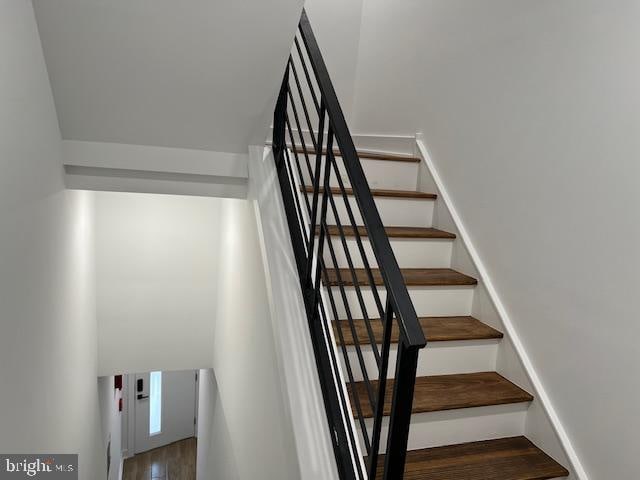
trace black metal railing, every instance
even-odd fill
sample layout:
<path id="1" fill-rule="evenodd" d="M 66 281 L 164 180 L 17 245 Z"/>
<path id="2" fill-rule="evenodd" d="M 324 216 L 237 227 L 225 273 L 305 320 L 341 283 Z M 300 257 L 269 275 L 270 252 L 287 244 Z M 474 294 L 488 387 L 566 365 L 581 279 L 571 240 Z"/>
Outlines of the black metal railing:
<path id="1" fill-rule="evenodd" d="M 280 91 L 274 115 L 273 150 L 307 315 L 339 472 L 342 479 L 376 479 L 395 480 L 403 478 L 418 355 L 426 340 L 375 204 L 351 136 L 307 16 L 303 11 Z M 388 372 L 393 336 L 398 342 L 395 373 Z M 386 443 L 383 447 L 382 428 L 383 416 L 389 416 Z"/>

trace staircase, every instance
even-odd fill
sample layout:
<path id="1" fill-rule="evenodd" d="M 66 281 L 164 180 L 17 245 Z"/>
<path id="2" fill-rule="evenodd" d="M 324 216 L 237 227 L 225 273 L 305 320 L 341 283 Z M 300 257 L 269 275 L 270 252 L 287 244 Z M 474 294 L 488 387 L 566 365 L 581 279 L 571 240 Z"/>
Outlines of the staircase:
<path id="1" fill-rule="evenodd" d="M 524 436 L 524 415 L 534 396 L 495 371 L 497 347 L 504 334 L 470 315 L 477 279 L 451 268 L 455 234 L 438 229 L 433 220 L 438 195 L 417 191 L 419 157 L 355 151 L 305 12 L 286 72 L 274 118 L 274 152 L 321 381 L 340 477 L 345 479 L 480 480 L 536 480 L 567 477 L 569 472 Z"/>
<path id="2" fill-rule="evenodd" d="M 417 181 L 417 173 L 410 164 L 420 159 L 359 152 L 369 184 L 376 185 L 372 192 L 410 295 L 416 307 L 419 322 L 430 344 L 419 356 L 412 412 L 412 428 L 428 430 L 424 436 L 419 430 L 414 437 L 410 431 L 409 441 L 410 449 L 406 458 L 405 479 L 473 479 L 500 480 L 561 478 L 568 475 L 568 471 L 523 436 L 482 440 L 494 435 L 499 426 L 490 422 L 500 415 L 500 407 L 525 409 L 533 396 L 496 372 L 483 370 L 495 366 L 495 349 L 503 333 L 466 314 L 470 308 L 468 298 L 477 283 L 476 279 L 450 268 L 453 242 L 457 241 L 455 234 L 440 230 L 431 225 L 432 212 L 438 197 L 434 194 L 414 191 Z M 430 421 L 448 422 L 446 418 L 420 414 L 447 411 L 470 408 L 471 415 L 488 416 L 491 420 L 482 422 L 485 432 L 470 425 L 471 437 L 476 433 L 478 440 L 443 446 L 433 446 Z M 347 320 L 342 318 L 332 323 L 338 343 L 346 345 L 353 363 L 357 362 L 356 339 L 367 339 L 368 333 L 365 319 Z M 373 412 L 367 398 L 365 382 L 361 380 L 347 385 L 351 403 L 360 402 L 353 410 L 362 412 L 363 418 L 372 418 Z M 399 175 L 389 178 L 365 167 L 373 160 L 395 166 L 387 170 L 397 171 Z M 343 286 L 353 287 L 354 283 L 349 274 L 345 255 L 338 259 Z M 373 335 L 377 344 L 382 344 L 383 327 L 377 319 L 371 319 Z M 429 350 L 432 344 L 437 349 L 448 349 L 457 359 L 439 358 Z M 356 282 L 366 289 L 367 279 L 363 268 L 356 268 Z M 330 270 L 328 280 L 331 285 L 337 285 L 338 270 Z M 382 284 L 379 270 L 371 269 L 377 286 Z M 374 359 L 368 358 L 366 363 L 371 375 L 375 373 Z M 384 415 L 390 415 L 390 397 L 386 395 Z M 355 237 L 355 228 L 345 228 L 345 236 Z M 339 234 L 337 225 L 330 225 L 329 229 L 335 236 Z M 406 189 L 383 189 L 389 183 Z M 360 226 L 359 231 L 366 244 L 366 229 Z M 357 250 L 352 242 L 347 244 L 352 254 Z M 442 297 L 450 293 L 458 297 L 448 300 Z M 397 333 L 390 338 L 393 345 L 398 341 Z M 436 309 L 441 316 L 426 316 Z M 414 175 L 404 175 L 403 169 L 411 170 Z M 455 421 L 449 420 L 450 428 L 455 428 Z M 410 178 L 403 186 L 402 177 Z M 382 467 L 376 472 L 382 477 Z M 464 429 L 464 420 L 458 425 Z"/>

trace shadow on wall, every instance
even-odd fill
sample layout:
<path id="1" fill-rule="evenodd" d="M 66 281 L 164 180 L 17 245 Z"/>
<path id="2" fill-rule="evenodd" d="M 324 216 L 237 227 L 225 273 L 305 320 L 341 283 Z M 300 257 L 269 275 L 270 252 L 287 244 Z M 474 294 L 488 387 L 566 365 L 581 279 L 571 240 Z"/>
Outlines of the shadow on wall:
<path id="1" fill-rule="evenodd" d="M 219 420 L 222 415 L 231 437 L 226 448 L 232 447 L 233 455 L 224 455 L 215 447 L 219 440 L 213 436 L 211 446 L 203 446 L 215 468 L 207 478 L 216 477 L 218 470 L 237 472 L 240 478 L 300 479 L 298 461 L 290 428 L 291 420 L 285 407 L 270 315 L 270 309 L 254 211 L 249 201 L 230 201 L 223 204 L 219 228 L 221 232 L 220 245 L 221 258 L 218 269 L 218 292 L 212 361 L 216 385 L 213 418 Z"/>
<path id="2" fill-rule="evenodd" d="M 107 468 L 108 470 L 108 480 L 118 480 L 123 461 L 122 448 L 122 413 L 119 408 L 121 399 L 123 399 L 123 390 L 115 388 L 114 376 L 98 377 L 98 387 L 100 406 L 102 433 L 102 437 L 104 444 Z"/>
<path id="3" fill-rule="evenodd" d="M 233 480 L 241 478 L 237 460 L 235 456 L 231 435 L 222 403 L 213 369 L 200 369 L 200 375 L 197 460 L 196 475 L 196 480 L 209 480 L 213 478 L 217 478 Z M 218 462 L 218 458 L 225 458 L 223 462 Z"/>

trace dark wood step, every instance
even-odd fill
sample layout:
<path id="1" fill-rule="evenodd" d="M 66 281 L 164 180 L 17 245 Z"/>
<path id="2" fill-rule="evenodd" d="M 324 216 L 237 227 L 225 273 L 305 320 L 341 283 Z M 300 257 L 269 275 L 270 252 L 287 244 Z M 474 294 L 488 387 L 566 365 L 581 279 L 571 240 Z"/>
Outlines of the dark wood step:
<path id="1" fill-rule="evenodd" d="M 359 158 L 364 159 L 388 161 L 404 162 L 409 163 L 420 163 L 420 158 L 410 155 L 363 151 L 357 151 Z M 315 155 L 315 152 L 312 145 L 306 149 L 309 156 Z M 333 149 L 334 156 L 340 157 L 341 155 L 339 150 Z M 300 154 L 304 154 L 302 147 L 297 147 L 295 151 Z M 326 155 L 327 150 L 323 148 L 323 155 Z"/>
<path id="2" fill-rule="evenodd" d="M 520 436 L 416 450 L 407 451 L 404 480 L 542 480 L 566 477 L 570 472 L 537 447 L 526 437 Z M 379 456 L 377 478 L 382 478 L 384 456 Z"/>
<path id="3" fill-rule="evenodd" d="M 418 317 L 428 342 L 481 340 L 502 338 L 504 334 L 470 316 L 450 316 L 448 317 Z M 336 341 L 340 344 L 339 328 L 341 329 L 345 345 L 354 345 L 354 341 L 349 320 L 340 320 L 333 322 Z M 355 332 L 360 344 L 369 343 L 368 330 L 364 319 L 358 319 L 353 321 Z M 382 344 L 383 326 L 381 320 L 378 318 L 370 320 L 371 329 L 377 343 Z M 399 329 L 394 326 L 391 340 L 394 344 L 398 342 Z"/>
<path id="4" fill-rule="evenodd" d="M 533 401 L 533 396 L 495 372 L 475 373 L 416 377 L 412 414 L 419 413 L 516 403 Z M 354 414 L 357 414 L 354 392 L 357 392 L 362 410 L 362 414 L 365 419 L 373 416 L 373 412 L 368 399 L 365 382 L 356 382 L 347 386 Z M 390 411 L 394 380 L 390 378 L 387 383 L 383 413 L 388 416 Z M 377 389 L 377 381 L 372 381 L 374 393 Z"/>
<path id="5" fill-rule="evenodd" d="M 455 239 L 456 235 L 452 233 L 429 227 L 415 227 L 394 226 L 390 227 L 385 227 L 385 232 L 389 238 L 425 239 Z M 356 228 L 349 226 L 343 226 L 344 236 L 355 236 L 356 232 Z M 328 230 L 331 235 L 340 236 L 340 230 L 337 225 L 329 225 Z M 369 236 L 365 226 L 358 226 L 357 231 L 360 236 Z M 319 233 L 319 227 L 315 230 Z"/>
<path id="6" fill-rule="evenodd" d="M 429 193 L 410 190 L 401 190 L 379 189 L 371 189 L 371 192 L 374 197 L 380 197 L 399 198 L 412 199 L 433 200 L 437 198 L 436 194 Z M 310 185 L 306 186 L 300 186 L 301 190 L 309 193 L 313 193 L 313 186 Z M 341 195 L 341 189 L 338 187 L 331 187 L 331 193 L 335 195 Z M 344 187 L 347 195 L 353 195 L 353 189 Z M 324 188 L 320 187 L 320 193 L 324 192 Z"/>
<path id="7" fill-rule="evenodd" d="M 407 286 L 459 286 L 476 285 L 478 280 L 449 268 L 402 268 L 401 271 Z M 334 286 L 339 284 L 338 279 L 338 271 L 343 285 L 354 286 L 354 280 L 350 270 L 347 268 L 340 269 L 328 269 L 327 273 L 329 284 Z M 358 285 L 363 286 L 368 286 L 369 282 L 367 272 L 363 267 L 354 269 Z M 371 269 L 374 281 L 376 285 L 383 285 L 383 281 L 379 268 Z"/>

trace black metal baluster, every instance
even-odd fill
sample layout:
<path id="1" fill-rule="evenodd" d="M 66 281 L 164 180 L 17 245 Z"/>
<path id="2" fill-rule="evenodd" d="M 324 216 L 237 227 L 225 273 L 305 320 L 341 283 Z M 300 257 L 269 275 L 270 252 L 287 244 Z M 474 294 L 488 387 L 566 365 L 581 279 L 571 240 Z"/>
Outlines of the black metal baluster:
<path id="1" fill-rule="evenodd" d="M 389 429 L 385 460 L 383 480 L 394 480 L 403 478 L 406 457 L 416 375 L 419 348 L 407 346 L 401 333 L 398 345 L 398 351 L 392 401 L 390 410 Z"/>
<path id="2" fill-rule="evenodd" d="M 358 337 L 352 315 L 347 296 L 344 288 L 345 284 L 338 268 L 337 258 L 331 241 L 326 245 L 328 246 L 333 265 L 336 272 L 337 282 L 347 318 L 352 334 L 354 341 L 354 345 L 360 368 L 363 375 L 363 380 L 366 387 L 371 407 L 375 406 L 375 396 L 372 388 L 361 347 L 358 341 Z M 326 228 L 326 223 L 323 227 Z"/>
<path id="3" fill-rule="evenodd" d="M 297 267 L 301 282 L 304 277 L 306 262 L 305 260 L 306 256 L 305 242 L 296 221 L 296 215 L 294 200 L 290 187 L 294 179 L 289 180 L 285 162 L 285 153 L 286 148 L 285 129 L 285 118 L 287 106 L 288 72 L 287 68 L 283 81 L 274 113 L 273 146 L 274 157 L 282 193 L 284 206 L 291 237 Z"/>
<path id="4" fill-rule="evenodd" d="M 315 90 L 310 77 L 306 62 L 303 55 L 298 39 L 295 36 L 294 41 L 295 45 L 298 52 L 305 75 L 309 89 L 311 93 L 317 113 L 320 109 Z"/>
<path id="5" fill-rule="evenodd" d="M 310 161 L 308 153 L 305 145 L 302 150 L 305 158 L 307 168 L 307 172 L 309 176 L 309 180 L 314 178 L 313 170 Z M 297 148 L 296 147 L 294 137 L 290 123 L 288 115 L 286 117 L 286 124 L 290 137 L 293 149 Z M 303 176 L 300 179 L 301 183 L 300 187 L 303 188 L 306 186 L 306 181 Z M 311 214 L 311 210 L 309 208 L 309 215 Z"/>
<path id="6" fill-rule="evenodd" d="M 321 106 L 318 137 L 318 142 L 316 149 L 316 159 L 315 172 L 313 187 L 312 214 L 310 220 L 310 228 L 311 232 L 308 252 L 314 252 L 315 235 L 314 234 L 316 230 L 315 227 L 317 224 L 318 202 L 318 197 L 320 189 L 320 183 L 323 139 L 325 112 L 323 100 L 321 98 Z M 311 282 L 311 272 L 313 260 L 312 256 L 309 256 L 307 263 L 306 276 L 308 282 Z"/>
<path id="7" fill-rule="evenodd" d="M 324 320 L 324 326 L 326 330 L 325 338 L 330 338 L 328 330 L 330 328 L 327 322 L 324 308 L 320 301 L 321 300 L 320 289 L 323 287 L 320 281 L 323 270 L 323 255 L 326 230 L 321 229 L 318 239 L 318 247 L 315 256 L 315 281 L 313 281 L 315 296 L 314 302 L 317 311 L 321 312 L 321 315 Z M 331 172 L 331 163 L 327 160 L 325 163 L 323 184 L 325 188 L 320 210 L 320 218 L 323 223 L 326 216 L 328 202 L 326 192 L 326 188 L 329 184 Z M 330 125 L 327 135 L 327 148 L 332 148 L 333 142 L 333 134 Z M 329 348 L 332 361 L 336 372 L 338 368 L 333 350 Z M 309 250 L 309 259 L 314 255 L 313 248 Z M 319 173 L 322 167 L 321 162 L 317 166 Z M 318 141 L 322 142 L 322 138 L 320 135 Z M 319 146 L 321 148 L 322 144 L 320 142 Z M 344 412 L 348 411 L 345 407 Z M 320 320 L 319 316 L 316 321 Z"/>
<path id="8" fill-rule="evenodd" d="M 302 209 L 300 205 L 298 192 L 295 189 L 295 177 L 292 170 L 291 166 L 291 162 L 288 150 L 285 149 L 285 163 L 289 177 L 292 179 L 292 186 L 291 191 L 298 216 L 298 218 L 304 239 L 308 244 L 308 237 L 311 233 L 307 231 L 305 223 L 305 219 L 303 215 Z"/>
<path id="9" fill-rule="evenodd" d="M 363 261 L 363 265 L 367 274 L 368 281 L 378 309 L 379 317 L 382 321 L 384 317 L 384 310 L 371 269 L 362 241 L 355 219 L 348 197 L 344 183 L 340 175 L 336 174 L 339 188 L 344 198 L 345 205 L 349 220 L 353 229 L 359 251 Z M 339 169 L 334 157 L 332 157 L 334 165 L 334 169 L 339 173 Z"/>
<path id="10" fill-rule="evenodd" d="M 362 405 L 360 402 L 360 397 L 358 392 L 356 389 L 352 389 L 353 403 L 355 403 L 355 407 L 357 418 L 361 428 L 367 454 L 368 455 L 371 450 L 369 437 L 364 417 L 362 411 Z M 337 320 L 333 320 L 338 322 L 337 330 L 340 344 L 347 371 L 347 374 L 350 384 L 355 384 L 353 372 L 350 359 L 349 359 L 347 347 L 344 340 L 344 335 L 341 326 Z M 326 267 L 323 262 L 324 273 L 323 277 L 326 287 L 333 316 L 337 318 L 338 315 L 332 288 L 328 280 L 326 273 Z M 327 232 L 327 238 L 330 242 L 330 234 Z"/>
<path id="11" fill-rule="evenodd" d="M 321 225 L 326 224 L 325 221 L 327 212 L 328 196 L 327 192 L 330 179 L 331 169 L 331 163 L 326 159 L 325 164 L 323 186 L 323 194 L 319 220 L 320 218 Z M 316 262 L 316 274 L 315 283 L 320 289 L 321 262 L 323 258 L 325 234 L 326 230 L 321 228 L 318 243 L 318 250 Z M 327 148 L 332 148 L 333 142 L 333 134 L 330 124 L 329 127 L 327 137 Z M 317 160 L 318 169 L 321 169 L 321 163 L 322 155 L 318 153 Z M 320 123 L 322 126 L 322 121 Z"/>
<path id="12" fill-rule="evenodd" d="M 382 342 L 382 363 L 379 370 L 378 387 L 378 394 L 374 416 L 371 453 L 369 455 L 369 480 L 375 480 L 377 472 L 378 456 L 380 441 L 382 423 L 384 412 L 388 367 L 389 359 L 394 316 L 391 301 L 386 301 L 386 310 L 384 320 L 384 326 Z"/>
<path id="13" fill-rule="evenodd" d="M 288 94 L 296 126 L 299 136 L 303 151 L 308 161 L 309 161 L 308 155 L 308 151 L 297 111 L 290 89 L 289 88 L 287 92 Z M 317 145 L 314 140 L 313 144 L 314 146 L 314 152 L 317 150 Z M 314 176 L 312 175 L 309 180 L 313 180 Z"/>
<path id="14" fill-rule="evenodd" d="M 323 322 L 323 326 L 325 330 L 325 345 L 329 348 L 331 361 L 335 373 L 338 371 L 338 361 L 330 347 L 330 336 L 328 335 L 328 331 L 330 320 L 328 319 L 324 308 L 321 305 L 319 309 Z M 355 453 L 355 446 L 358 441 L 355 432 L 350 428 L 346 427 L 345 429 L 348 437 L 348 443 L 339 440 L 340 448 L 343 449 L 353 447 Z M 347 403 L 349 401 L 340 391 L 338 395 L 341 407 L 343 412 L 348 412 Z M 364 480 L 364 474 L 359 467 L 356 470 L 360 479 L 360 480 Z M 344 418 L 344 426 L 350 425 L 349 419 Z M 340 434 L 336 432 L 338 437 Z"/>
<path id="15" fill-rule="evenodd" d="M 290 137 L 292 146 L 292 150 L 295 160 L 299 181 L 299 185 L 294 185 L 294 190 L 296 187 L 301 188 L 304 184 L 304 178 L 298 154 L 296 150 L 296 146 L 291 129 L 289 121 L 287 116 L 286 120 L 286 124 Z M 310 217 L 311 213 L 311 207 L 309 201 L 308 196 L 305 191 L 302 198 L 304 198 L 307 210 L 307 213 Z M 311 175 L 311 165 L 307 162 L 308 171 Z M 308 161 L 308 155 L 307 158 Z"/>
<path id="16" fill-rule="evenodd" d="M 303 112 L 306 120 L 309 131 L 310 137 L 315 148 L 317 148 L 317 144 L 309 114 L 306 104 L 304 100 L 304 95 L 297 73 L 293 60 L 290 55 L 289 62 L 290 66 L 293 73 L 298 92 L 301 102 L 303 108 Z"/>
<path id="17" fill-rule="evenodd" d="M 333 195 L 330 191 L 328 193 L 331 204 L 333 215 L 339 230 L 341 243 L 347 260 L 349 272 L 351 273 L 351 277 L 354 284 L 354 288 L 365 323 L 377 366 L 380 366 L 380 356 L 375 336 L 371 328 L 368 314 L 359 282 L 353 264 L 345 237 L 345 235 L 333 197 Z"/>

